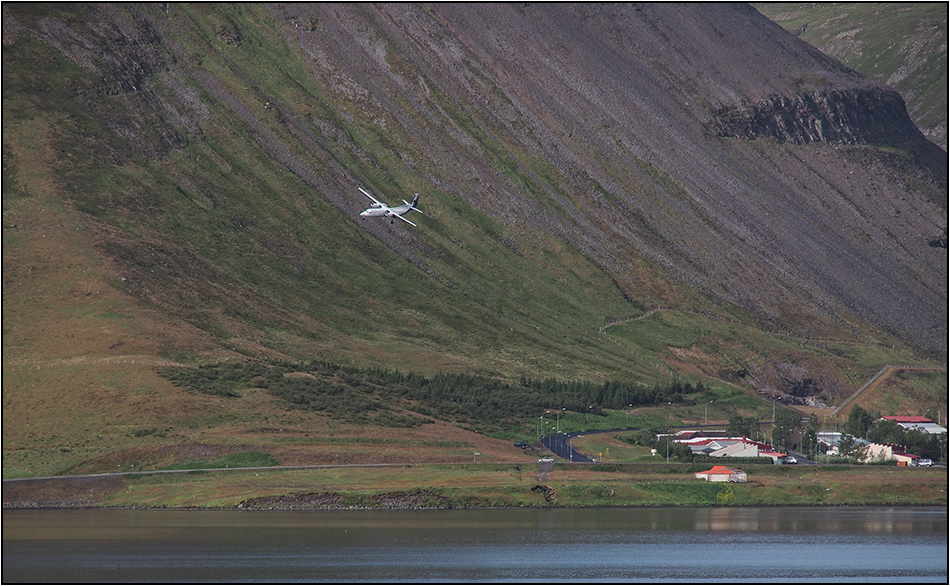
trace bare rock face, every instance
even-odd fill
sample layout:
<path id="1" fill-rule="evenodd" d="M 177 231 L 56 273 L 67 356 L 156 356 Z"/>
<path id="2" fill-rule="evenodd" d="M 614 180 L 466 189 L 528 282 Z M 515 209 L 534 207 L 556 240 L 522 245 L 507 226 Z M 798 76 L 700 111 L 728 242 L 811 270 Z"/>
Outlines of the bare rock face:
<path id="1" fill-rule="evenodd" d="M 717 111 L 717 127 L 720 136 L 751 139 L 768 137 L 797 144 L 816 142 L 894 146 L 907 144 L 912 140 L 920 140 L 919 133 L 909 121 L 904 105 L 898 94 L 880 87 L 859 90 L 816 92 L 791 96 L 775 95 L 751 104 L 727 107 Z"/>

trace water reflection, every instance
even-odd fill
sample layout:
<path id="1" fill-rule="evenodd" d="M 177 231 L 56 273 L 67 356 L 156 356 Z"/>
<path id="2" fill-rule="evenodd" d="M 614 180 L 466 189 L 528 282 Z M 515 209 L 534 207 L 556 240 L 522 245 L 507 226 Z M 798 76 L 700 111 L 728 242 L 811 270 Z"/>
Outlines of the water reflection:
<path id="1" fill-rule="evenodd" d="M 760 515 L 754 514 L 745 509 L 719 508 L 698 510 L 694 521 L 694 530 L 699 531 L 758 531 L 760 526 Z"/>
<path id="2" fill-rule="evenodd" d="M 78 582 L 218 581 L 393 582 L 543 581 L 658 582 L 668 581 L 781 582 L 908 582 L 947 582 L 947 509 L 767 508 L 534 509 L 530 510 L 290 512 L 180 511 L 3 511 L 3 581 Z M 790 559 L 808 563 L 778 564 L 774 561 Z"/>

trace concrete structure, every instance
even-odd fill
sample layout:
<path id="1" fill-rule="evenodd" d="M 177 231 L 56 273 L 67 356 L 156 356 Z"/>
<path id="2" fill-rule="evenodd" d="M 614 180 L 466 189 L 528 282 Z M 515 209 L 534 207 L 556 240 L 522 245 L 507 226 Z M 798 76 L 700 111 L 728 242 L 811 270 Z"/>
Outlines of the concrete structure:
<path id="1" fill-rule="evenodd" d="M 941 426 L 925 417 L 919 416 L 885 416 L 880 419 L 892 421 L 906 429 L 916 429 L 923 433 L 939 435 L 943 433 L 947 433 L 947 428 Z"/>
<path id="2" fill-rule="evenodd" d="M 735 482 L 739 483 L 746 482 L 746 473 L 741 470 L 717 465 L 706 471 L 695 473 L 695 478 L 712 482 Z"/>

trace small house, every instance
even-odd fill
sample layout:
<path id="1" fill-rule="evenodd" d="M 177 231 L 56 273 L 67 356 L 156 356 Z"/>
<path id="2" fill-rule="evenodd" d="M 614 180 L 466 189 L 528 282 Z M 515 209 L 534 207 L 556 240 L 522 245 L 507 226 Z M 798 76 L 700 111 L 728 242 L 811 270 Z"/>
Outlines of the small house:
<path id="1" fill-rule="evenodd" d="M 695 478 L 712 482 L 738 482 L 736 483 L 746 482 L 746 473 L 741 470 L 725 466 L 717 465 L 706 471 L 695 473 Z"/>

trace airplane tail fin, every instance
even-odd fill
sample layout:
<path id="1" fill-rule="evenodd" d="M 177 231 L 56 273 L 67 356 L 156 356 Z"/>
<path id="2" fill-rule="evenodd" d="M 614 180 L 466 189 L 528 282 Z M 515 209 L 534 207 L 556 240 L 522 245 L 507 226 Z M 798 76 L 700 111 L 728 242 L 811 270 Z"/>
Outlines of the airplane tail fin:
<path id="1" fill-rule="evenodd" d="M 411 202 L 407 202 L 404 198 L 402 201 L 408 206 L 409 210 L 413 210 L 417 211 L 421 213 L 421 211 L 416 206 L 417 202 L 418 204 L 419 195 L 420 194 L 416 193 L 413 198 Z"/>

